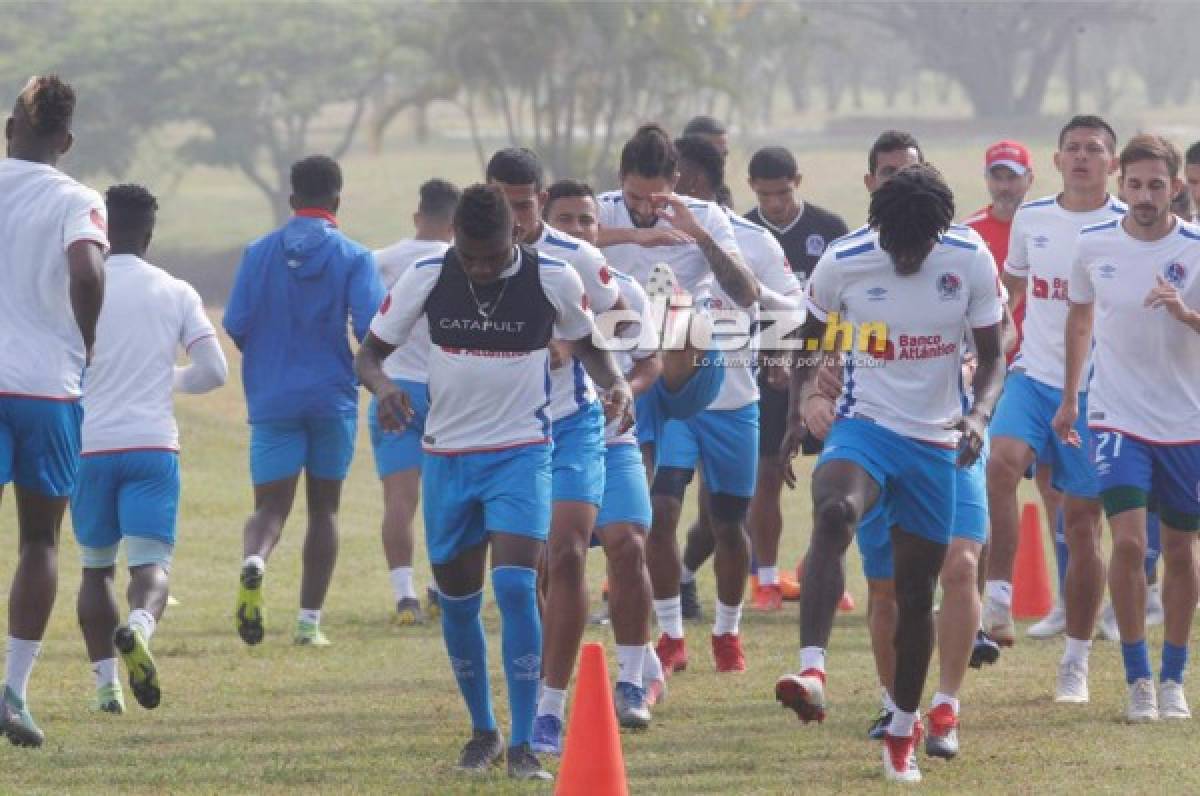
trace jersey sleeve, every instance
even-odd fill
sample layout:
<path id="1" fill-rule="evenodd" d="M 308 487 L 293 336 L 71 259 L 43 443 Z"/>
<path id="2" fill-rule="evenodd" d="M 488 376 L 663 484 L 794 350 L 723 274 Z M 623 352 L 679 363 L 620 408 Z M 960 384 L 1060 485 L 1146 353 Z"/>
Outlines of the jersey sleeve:
<path id="1" fill-rule="evenodd" d="M 215 330 L 204 308 L 201 297 L 190 284 L 179 280 L 179 298 L 182 321 L 180 327 L 179 344 L 186 350 L 190 349 L 193 345 L 203 339 L 216 336 Z"/>
<path id="2" fill-rule="evenodd" d="M 1027 248 L 1025 240 L 1025 212 L 1019 209 L 1015 215 L 1011 226 L 1009 244 L 1006 260 L 1003 267 L 1005 272 L 1019 278 L 1028 278 L 1030 266 L 1028 259 Z"/>
<path id="3" fill-rule="evenodd" d="M 987 247 L 980 242 L 969 273 L 967 319 L 968 325 L 972 328 L 985 328 L 1001 323 L 1003 316 L 1003 312 L 994 261 Z"/>
<path id="4" fill-rule="evenodd" d="M 554 336 L 559 339 L 573 341 L 588 337 L 594 331 L 594 322 L 582 280 L 574 268 L 550 265 L 542 265 L 540 269 L 541 280 L 546 297 L 556 309 Z"/>
<path id="5" fill-rule="evenodd" d="M 577 251 L 574 264 L 583 283 L 585 293 L 594 312 L 605 312 L 615 305 L 620 295 L 620 291 L 604 256 L 597 247 L 582 241 L 580 247 Z"/>
<path id="6" fill-rule="evenodd" d="M 384 299 L 386 292 L 376 267 L 373 253 L 365 251 L 355 261 L 350 277 L 348 299 L 351 323 L 355 338 L 360 342 L 366 337 L 372 319 Z"/>
<path id="7" fill-rule="evenodd" d="M 643 287 L 632 278 L 626 277 L 620 282 L 620 290 L 629 311 L 635 314 L 640 318 L 646 318 L 648 298 Z M 622 339 L 638 339 L 640 344 L 644 331 L 641 321 L 628 325 L 621 335 Z M 633 360 L 638 361 L 652 357 L 658 352 L 653 346 L 648 348 L 637 346 L 628 352 Z"/>
<path id="8" fill-rule="evenodd" d="M 749 260 L 748 264 L 761 284 L 782 296 L 790 296 L 800 291 L 801 287 L 794 273 L 790 267 L 783 249 L 773 235 L 768 233 L 758 236 L 752 252 L 748 247 L 742 251 Z"/>
<path id="9" fill-rule="evenodd" d="M 832 248 L 828 247 L 814 268 L 808 283 L 807 308 L 809 312 L 821 322 L 826 322 L 829 313 L 840 309 L 842 282 Z"/>
<path id="10" fill-rule="evenodd" d="M 110 248 L 107 236 L 107 216 L 105 204 L 99 195 L 89 189 L 85 189 L 73 197 L 64 222 L 62 246 L 64 251 L 74 243 L 81 241 L 91 241 L 100 245 L 106 254 Z"/>
<path id="11" fill-rule="evenodd" d="M 709 203 L 706 208 L 704 218 L 700 220 L 704 228 L 716 244 L 725 251 L 740 258 L 741 254 L 732 224 L 721 208 L 717 204 Z"/>
<path id="12" fill-rule="evenodd" d="M 386 296 L 370 324 L 370 332 L 387 344 L 398 347 L 406 342 L 417 321 L 424 313 L 425 304 L 441 273 L 441 263 L 431 262 L 407 270 L 399 277 Z"/>
<path id="13" fill-rule="evenodd" d="M 1068 299 L 1070 303 L 1079 304 L 1092 304 L 1096 298 L 1089 265 L 1088 248 L 1082 241 L 1078 241 L 1075 247 L 1068 284 Z"/>

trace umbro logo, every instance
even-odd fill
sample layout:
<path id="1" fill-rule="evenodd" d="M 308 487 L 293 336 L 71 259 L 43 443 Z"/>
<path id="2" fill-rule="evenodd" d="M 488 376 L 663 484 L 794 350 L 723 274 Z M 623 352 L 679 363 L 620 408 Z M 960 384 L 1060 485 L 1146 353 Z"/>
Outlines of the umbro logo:
<path id="1" fill-rule="evenodd" d="M 888 292 L 886 288 L 880 287 L 873 287 L 866 291 L 869 301 L 881 301 L 886 299 Z"/>
<path id="2" fill-rule="evenodd" d="M 1044 249 L 1050 244 L 1050 240 L 1047 236 L 1041 235 L 1036 235 L 1031 240 L 1035 248 Z"/>
<path id="3" fill-rule="evenodd" d="M 1106 262 L 1097 269 L 1098 273 L 1101 278 L 1110 279 L 1114 277 L 1117 269 L 1115 265 Z"/>

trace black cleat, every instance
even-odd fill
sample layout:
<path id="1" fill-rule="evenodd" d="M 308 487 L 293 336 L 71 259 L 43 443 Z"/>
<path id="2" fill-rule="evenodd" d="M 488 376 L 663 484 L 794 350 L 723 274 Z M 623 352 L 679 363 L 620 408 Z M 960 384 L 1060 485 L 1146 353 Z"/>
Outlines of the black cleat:
<path id="1" fill-rule="evenodd" d="M 426 616 L 429 621 L 434 621 L 440 618 L 441 611 L 439 603 L 439 592 L 431 586 L 426 588 Z"/>
<path id="2" fill-rule="evenodd" d="M 507 755 L 507 762 L 508 776 L 513 779 L 537 781 L 553 781 L 553 776 L 543 768 L 540 762 L 532 751 L 530 745 L 526 743 L 518 746 L 509 747 Z"/>
<path id="3" fill-rule="evenodd" d="M 892 719 L 893 713 L 885 708 L 881 708 L 877 716 L 869 728 L 867 734 L 869 739 L 874 740 L 883 740 Z"/>
<path id="4" fill-rule="evenodd" d="M 969 663 L 971 668 L 980 669 L 985 664 L 990 665 L 996 663 L 1000 655 L 1000 646 L 994 641 L 982 630 L 978 630 L 974 643 Z"/>
<path id="5" fill-rule="evenodd" d="M 681 582 L 680 587 L 681 608 L 682 618 L 686 620 L 702 620 L 702 613 L 699 601 L 696 580 L 686 583 Z"/>
<path id="6" fill-rule="evenodd" d="M 494 766 L 500 763 L 504 755 L 504 749 L 503 738 L 497 730 L 487 731 L 475 730 L 471 738 L 462 749 L 457 767 L 461 771 L 471 773 L 485 773 Z"/>

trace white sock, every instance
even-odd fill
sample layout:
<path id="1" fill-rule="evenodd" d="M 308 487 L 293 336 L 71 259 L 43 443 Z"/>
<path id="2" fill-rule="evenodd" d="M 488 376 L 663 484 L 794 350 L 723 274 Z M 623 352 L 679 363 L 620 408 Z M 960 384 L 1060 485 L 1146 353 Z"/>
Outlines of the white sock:
<path id="1" fill-rule="evenodd" d="M 1011 607 L 1012 601 L 1012 586 L 1009 582 L 998 580 L 988 580 L 985 584 L 985 598 L 995 601 L 1002 605 Z"/>
<path id="2" fill-rule="evenodd" d="M 1064 654 L 1061 660 L 1063 664 L 1073 662 L 1086 666 L 1088 662 L 1091 640 L 1081 640 L 1072 638 L 1067 635 Z"/>
<path id="3" fill-rule="evenodd" d="M 759 566 L 757 573 L 758 580 L 760 585 L 773 585 L 779 583 L 779 575 L 777 566 Z"/>
<path id="4" fill-rule="evenodd" d="M 800 651 L 800 668 L 801 672 L 813 669 L 820 671 L 824 674 L 825 668 L 825 649 L 818 647 L 803 647 Z"/>
<path id="5" fill-rule="evenodd" d="M 9 635 L 8 639 L 5 672 L 5 684 L 18 697 L 23 701 L 25 700 L 28 683 L 35 661 L 40 652 L 42 641 L 18 639 Z"/>
<path id="6" fill-rule="evenodd" d="M 243 564 L 243 568 L 250 566 L 254 567 L 260 572 L 265 572 L 265 561 L 262 556 L 256 555 L 250 555 L 245 558 Z"/>
<path id="7" fill-rule="evenodd" d="M 647 643 L 644 647 L 644 654 L 642 660 L 643 667 L 641 677 L 643 685 L 657 680 L 659 681 L 664 680 L 663 668 L 652 643 Z"/>
<path id="8" fill-rule="evenodd" d="M 727 606 L 718 599 L 716 603 L 715 619 L 712 633 L 717 636 L 729 634 L 737 635 L 742 609 L 741 603 L 735 606 Z"/>
<path id="9" fill-rule="evenodd" d="M 894 714 L 898 709 L 893 699 L 887 689 L 881 687 L 881 698 L 882 704 L 885 710 Z"/>
<path id="10" fill-rule="evenodd" d="M 321 611 L 319 608 L 314 610 L 301 608 L 298 615 L 298 621 L 314 625 L 318 625 L 320 621 Z"/>
<path id="11" fill-rule="evenodd" d="M 679 596 L 653 601 L 654 609 L 658 624 L 662 631 L 673 639 L 680 639 L 684 638 L 681 604 L 681 600 Z"/>
<path id="12" fill-rule="evenodd" d="M 681 574 L 680 579 L 681 583 L 690 583 L 694 581 L 696 576 L 696 573 L 685 565 L 681 565 Z"/>
<path id="13" fill-rule="evenodd" d="M 557 689 L 547 686 L 544 687 L 538 704 L 537 715 L 553 715 L 561 720 L 564 715 L 566 695 L 566 689 Z"/>
<path id="14" fill-rule="evenodd" d="M 636 645 L 623 645 L 617 644 L 616 649 L 618 668 L 617 681 L 631 684 L 640 688 L 643 684 L 644 659 L 646 652 L 646 646 L 642 644 Z"/>
<path id="15" fill-rule="evenodd" d="M 955 697 L 947 695 L 941 692 L 935 692 L 932 702 L 932 707 L 935 708 L 942 704 L 948 704 L 952 709 L 955 716 L 959 715 L 960 704 L 959 700 Z"/>
<path id="16" fill-rule="evenodd" d="M 919 717 L 918 712 L 907 712 L 897 709 L 893 713 L 887 732 L 894 737 L 912 737 L 914 727 Z"/>
<path id="17" fill-rule="evenodd" d="M 92 667 L 97 688 L 118 684 L 117 658 L 110 658 L 93 662 Z"/>
<path id="18" fill-rule="evenodd" d="M 397 567 L 390 570 L 389 577 L 396 601 L 406 598 L 416 598 L 416 593 L 413 584 L 413 567 L 409 566 L 405 567 Z"/>
<path id="19" fill-rule="evenodd" d="M 144 641 L 149 642 L 156 628 L 156 620 L 152 613 L 144 609 L 134 609 L 130 613 L 127 621 L 130 629 L 141 631 Z"/>

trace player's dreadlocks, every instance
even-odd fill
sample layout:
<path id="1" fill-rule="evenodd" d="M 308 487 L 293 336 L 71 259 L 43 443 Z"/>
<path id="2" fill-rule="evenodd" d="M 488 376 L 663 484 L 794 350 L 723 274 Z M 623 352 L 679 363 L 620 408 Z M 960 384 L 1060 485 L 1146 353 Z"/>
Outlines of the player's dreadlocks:
<path id="1" fill-rule="evenodd" d="M 69 131 L 76 103 L 75 93 L 71 86 L 63 81 L 57 75 L 33 76 L 19 95 L 14 108 L 14 115 L 19 114 L 23 116 L 35 134 L 42 138 L 63 134 Z"/>
<path id="2" fill-rule="evenodd" d="M 476 184 L 469 186 L 464 190 L 455 212 L 453 225 L 456 235 L 477 240 L 492 239 L 495 235 L 512 228 L 512 211 L 502 190 L 497 184 Z"/>
<path id="3" fill-rule="evenodd" d="M 938 170 L 929 164 L 916 164 L 900 170 L 872 194 L 868 218 L 869 225 L 878 230 L 880 247 L 893 257 L 898 274 L 915 274 L 935 243 L 951 224 L 955 213 L 953 194 Z"/>

